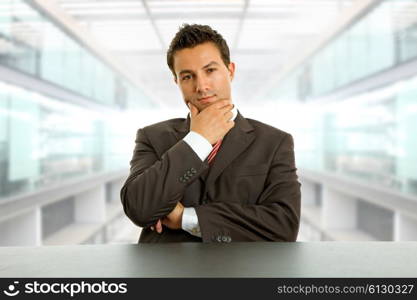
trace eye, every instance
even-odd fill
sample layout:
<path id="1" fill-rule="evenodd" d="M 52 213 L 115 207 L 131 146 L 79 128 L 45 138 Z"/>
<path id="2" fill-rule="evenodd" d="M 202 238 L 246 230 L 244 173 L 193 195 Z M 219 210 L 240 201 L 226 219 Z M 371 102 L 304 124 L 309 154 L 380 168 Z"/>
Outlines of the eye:
<path id="1" fill-rule="evenodd" d="M 183 77 L 182 78 L 183 81 L 186 80 L 190 79 L 192 77 L 189 75 L 187 75 Z"/>
<path id="2" fill-rule="evenodd" d="M 210 73 L 216 70 L 215 68 L 209 68 L 206 70 Z"/>

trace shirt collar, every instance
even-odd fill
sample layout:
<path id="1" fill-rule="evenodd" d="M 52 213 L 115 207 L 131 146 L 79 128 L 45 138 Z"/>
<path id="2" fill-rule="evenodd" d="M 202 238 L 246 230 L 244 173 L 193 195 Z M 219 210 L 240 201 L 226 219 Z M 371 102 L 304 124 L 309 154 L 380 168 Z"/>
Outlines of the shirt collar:
<path id="1" fill-rule="evenodd" d="M 237 109 L 235 103 L 234 106 L 232 110 L 231 111 L 233 115 L 232 120 L 234 121 L 237 116 Z"/>

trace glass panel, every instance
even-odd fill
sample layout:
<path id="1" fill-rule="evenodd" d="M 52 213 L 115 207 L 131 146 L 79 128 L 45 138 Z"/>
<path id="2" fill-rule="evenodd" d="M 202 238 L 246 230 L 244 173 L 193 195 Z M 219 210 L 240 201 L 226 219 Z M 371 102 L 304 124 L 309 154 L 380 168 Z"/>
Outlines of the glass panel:
<path id="1" fill-rule="evenodd" d="M 370 65 L 370 69 L 367 74 L 369 74 L 391 67 L 395 64 L 395 37 L 393 29 L 392 18 L 389 2 L 384 2 L 369 15 L 369 28 L 370 32 L 369 39 Z"/>
<path id="2" fill-rule="evenodd" d="M 408 83 L 409 90 L 407 87 L 399 93 L 396 99 L 395 107 L 397 122 L 398 122 L 396 134 L 398 137 L 398 144 L 396 150 L 398 157 L 396 164 L 396 167 L 398 179 L 406 192 L 411 192 L 417 194 L 417 136 L 416 132 L 417 124 L 417 89 L 414 82 L 414 86 L 412 86 L 413 82 Z"/>
<path id="3" fill-rule="evenodd" d="M 38 158 L 39 154 L 39 137 L 38 133 L 39 119 L 39 106 L 35 103 L 27 99 L 27 94 L 18 92 L 10 94 L 10 112 L 11 116 L 10 121 L 9 133 L 12 138 L 9 141 L 9 169 L 8 176 L 10 182 L 27 180 L 31 183 L 30 177 L 31 178 L 39 176 L 40 170 L 39 162 Z"/>
<path id="4" fill-rule="evenodd" d="M 44 28 L 43 43 L 43 48 L 41 53 L 40 72 L 41 77 L 46 80 L 59 84 L 63 83 L 64 72 L 62 70 L 64 52 L 62 51 L 63 47 L 63 36 L 60 34 L 58 29 L 52 24 L 46 24 Z"/>

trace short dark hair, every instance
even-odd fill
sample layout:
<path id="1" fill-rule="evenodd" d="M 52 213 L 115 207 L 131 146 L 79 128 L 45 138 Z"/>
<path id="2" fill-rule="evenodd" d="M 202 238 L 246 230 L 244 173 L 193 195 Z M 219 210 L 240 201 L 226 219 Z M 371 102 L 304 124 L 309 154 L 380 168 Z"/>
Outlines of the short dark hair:
<path id="1" fill-rule="evenodd" d="M 174 66 L 174 56 L 175 52 L 187 48 L 192 48 L 198 45 L 208 42 L 212 42 L 217 47 L 220 52 L 222 60 L 227 67 L 230 62 L 230 54 L 228 45 L 224 39 L 221 34 L 214 30 L 208 25 L 191 24 L 183 24 L 179 29 L 172 41 L 167 52 L 167 63 L 172 73 L 176 77 Z"/>

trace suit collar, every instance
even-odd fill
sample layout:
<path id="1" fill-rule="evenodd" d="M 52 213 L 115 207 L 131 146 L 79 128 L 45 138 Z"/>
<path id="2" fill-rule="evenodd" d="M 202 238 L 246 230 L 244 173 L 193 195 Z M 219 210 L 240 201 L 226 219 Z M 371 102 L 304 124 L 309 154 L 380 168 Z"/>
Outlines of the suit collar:
<path id="1" fill-rule="evenodd" d="M 181 122 L 180 122 L 175 125 L 174 124 L 174 129 L 178 132 L 183 133 L 187 133 L 189 132 L 190 124 L 190 117 L 188 112 L 186 119 L 182 119 Z"/>
<path id="2" fill-rule="evenodd" d="M 235 126 L 244 132 L 250 132 L 254 130 L 253 126 L 249 123 L 247 119 L 242 116 L 239 111 L 237 111 L 237 115 L 235 121 Z"/>

